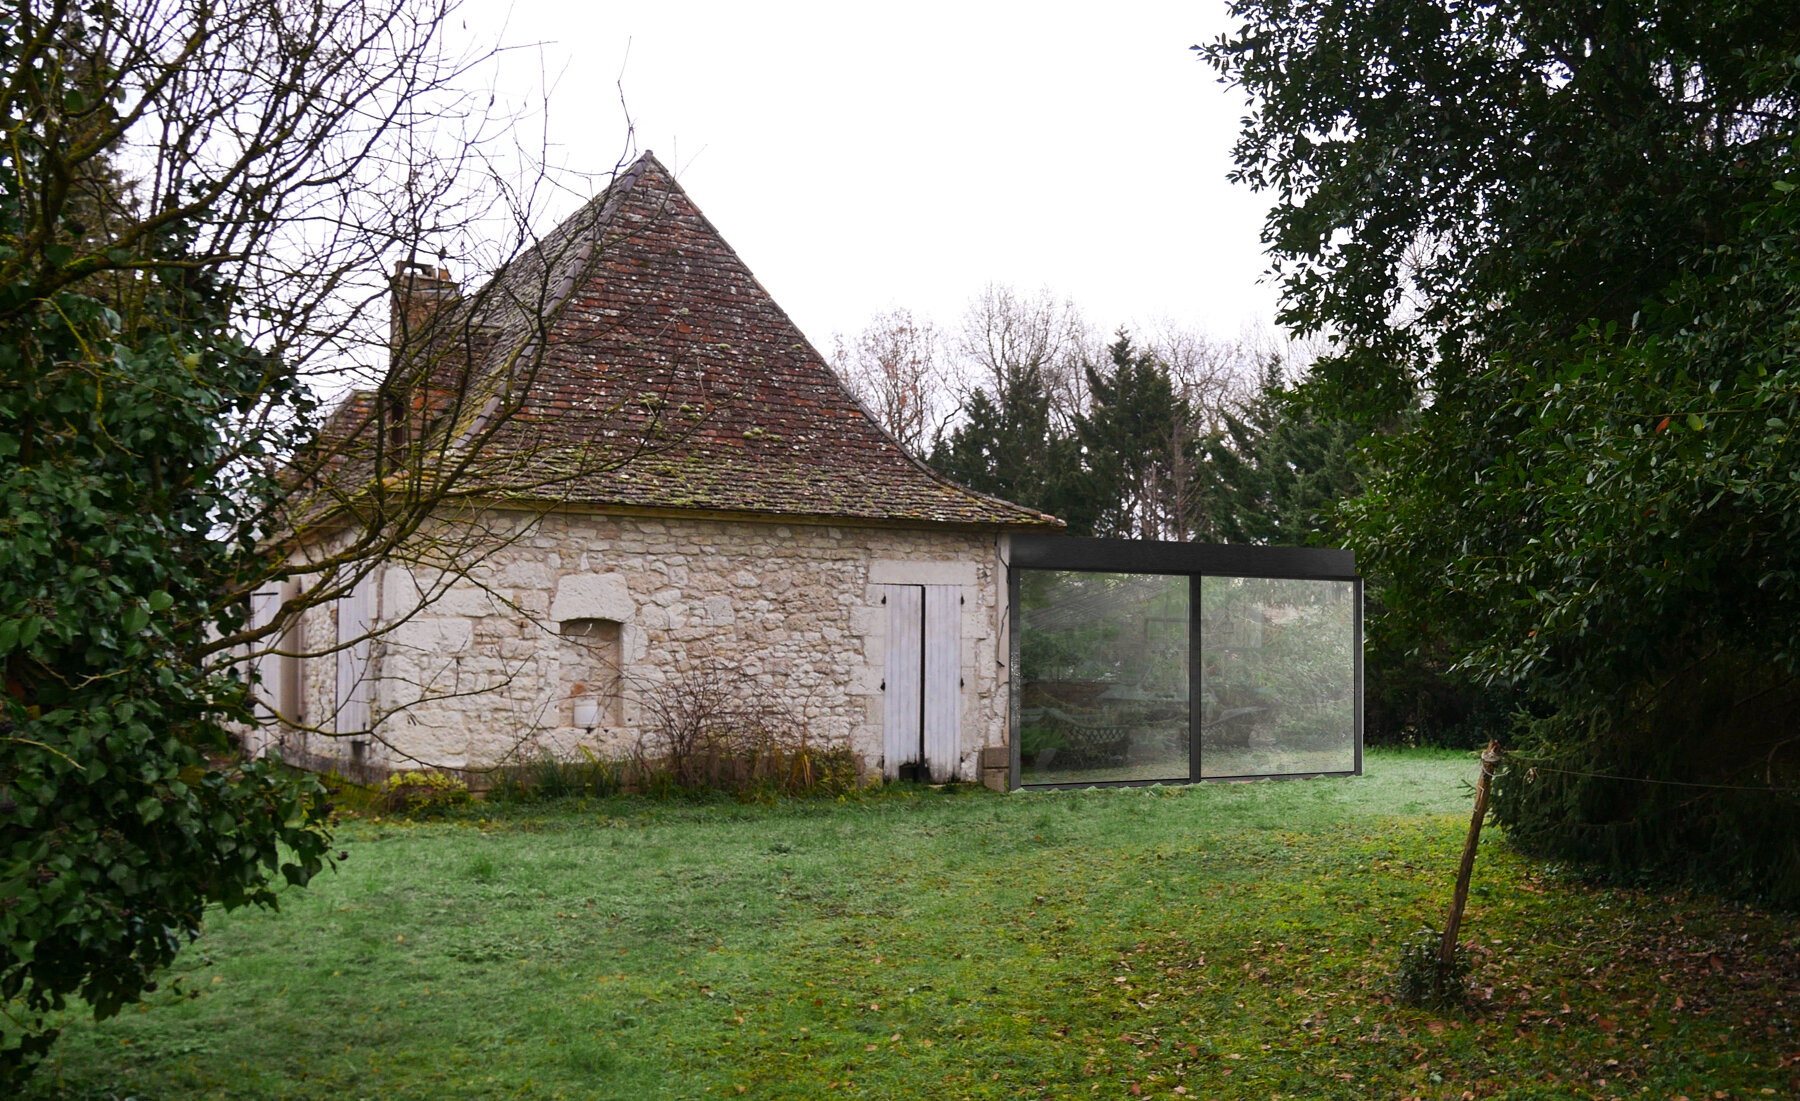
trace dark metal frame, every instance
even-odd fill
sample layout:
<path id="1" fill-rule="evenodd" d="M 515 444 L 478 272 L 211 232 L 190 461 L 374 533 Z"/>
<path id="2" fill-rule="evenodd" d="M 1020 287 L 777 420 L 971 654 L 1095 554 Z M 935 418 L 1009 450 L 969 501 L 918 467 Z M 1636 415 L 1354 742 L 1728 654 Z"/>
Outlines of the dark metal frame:
<path id="1" fill-rule="evenodd" d="M 1364 713 L 1363 580 L 1355 571 L 1354 553 L 1344 549 L 1203 544 L 1015 534 L 1011 540 L 1008 575 L 1009 709 L 1010 788 L 1022 788 L 1020 736 L 1022 683 L 1018 675 L 1021 640 L 1019 573 L 1022 569 L 1187 576 L 1190 586 L 1189 608 L 1190 760 L 1188 778 L 1034 784 L 1030 790 L 1149 786 L 1159 784 L 1362 775 L 1363 767 Z M 1201 709 L 1204 691 L 1200 622 L 1201 608 L 1193 582 L 1206 576 L 1269 579 L 1353 582 L 1354 668 L 1354 768 L 1347 772 L 1202 777 Z"/>

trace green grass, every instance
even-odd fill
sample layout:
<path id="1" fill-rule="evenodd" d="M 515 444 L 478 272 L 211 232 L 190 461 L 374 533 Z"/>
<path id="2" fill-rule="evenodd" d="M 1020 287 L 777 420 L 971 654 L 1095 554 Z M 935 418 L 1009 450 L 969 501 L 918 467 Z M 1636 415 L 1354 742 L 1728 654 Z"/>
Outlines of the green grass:
<path id="1" fill-rule="evenodd" d="M 1466 1009 L 1432 1013 L 1393 1004 L 1387 989 L 1403 938 L 1440 918 L 1467 822 L 1470 755 L 1371 752 L 1365 779 L 1032 794 L 902 790 L 849 802 L 693 805 L 616 800 L 509 811 L 503 820 L 346 826 L 349 861 L 270 913 L 217 914 L 149 1005 L 97 1026 L 74 1020 L 38 1081 L 44 1097 L 400 1098 L 949 1097 L 1464 1098 L 1800 1096 L 1798 921 L 1704 898 L 1593 888 L 1515 854 L 1491 831 L 1484 839 L 1464 935 L 1475 943 L 1476 1000 Z"/>

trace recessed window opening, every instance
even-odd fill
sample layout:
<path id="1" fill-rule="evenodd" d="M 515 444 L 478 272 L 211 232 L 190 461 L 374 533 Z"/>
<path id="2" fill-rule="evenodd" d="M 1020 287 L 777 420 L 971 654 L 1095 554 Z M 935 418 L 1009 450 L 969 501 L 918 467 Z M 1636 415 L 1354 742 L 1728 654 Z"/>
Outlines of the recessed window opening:
<path id="1" fill-rule="evenodd" d="M 618 621 L 595 618 L 579 618 L 561 621 L 559 627 L 569 672 L 565 679 L 567 687 L 563 721 L 578 728 L 615 727 L 622 724 L 622 625 Z"/>

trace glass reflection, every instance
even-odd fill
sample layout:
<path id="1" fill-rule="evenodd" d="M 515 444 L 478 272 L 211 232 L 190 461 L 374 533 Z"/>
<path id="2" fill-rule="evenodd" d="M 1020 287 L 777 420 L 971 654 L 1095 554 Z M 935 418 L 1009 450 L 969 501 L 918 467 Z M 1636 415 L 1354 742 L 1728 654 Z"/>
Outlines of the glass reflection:
<path id="1" fill-rule="evenodd" d="M 1350 582 L 1200 577 L 1202 675 L 1201 692 L 1201 762 L 1203 777 L 1283 775 L 1352 771 L 1355 767 L 1354 585 Z"/>
<path id="2" fill-rule="evenodd" d="M 1185 576 L 1026 570 L 1020 572 L 1020 740 L 1021 782 L 1026 785 L 1138 780 L 1185 780 L 1189 774 L 1189 584 Z"/>

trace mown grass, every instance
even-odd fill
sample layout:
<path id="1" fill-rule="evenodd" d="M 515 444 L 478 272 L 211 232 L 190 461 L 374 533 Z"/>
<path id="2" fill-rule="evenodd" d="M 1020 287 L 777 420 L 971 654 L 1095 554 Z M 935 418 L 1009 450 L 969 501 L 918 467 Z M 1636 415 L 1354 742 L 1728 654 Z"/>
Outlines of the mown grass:
<path id="1" fill-rule="evenodd" d="M 694 805 L 613 800 L 514 810 L 505 817 L 424 824 L 356 822 L 342 831 L 351 860 L 271 913 L 217 914 L 155 1001 L 98 1026 L 74 1021 L 35 1087 L 46 1097 L 401 1098 L 949 1097 L 1467 1098 L 1800 1096 L 1798 921 L 1704 898 L 1589 887 L 1484 839 L 1465 931 L 1476 945 L 1474 1002 L 1441 1014 L 1394 1005 L 1387 990 L 1402 938 L 1440 917 L 1466 824 L 1472 756 L 1416 751 L 1370 754 L 1365 779 L 996 796 L 982 791 L 894 791 L 856 801 Z"/>

